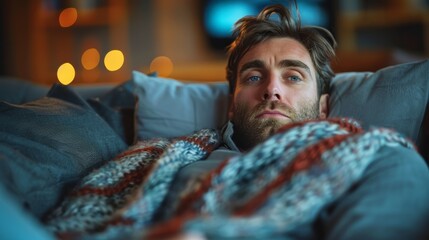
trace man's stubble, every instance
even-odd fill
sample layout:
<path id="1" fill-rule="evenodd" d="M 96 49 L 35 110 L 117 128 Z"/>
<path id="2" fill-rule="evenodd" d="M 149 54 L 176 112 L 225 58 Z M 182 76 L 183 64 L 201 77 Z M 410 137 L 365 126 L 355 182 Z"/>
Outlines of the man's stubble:
<path id="1" fill-rule="evenodd" d="M 234 126 L 234 132 L 233 139 L 237 146 L 242 150 L 249 150 L 269 137 L 274 134 L 283 126 L 289 123 L 293 123 L 308 120 L 317 119 L 319 116 L 319 101 L 315 100 L 313 101 L 306 102 L 300 105 L 299 110 L 294 109 L 284 104 L 277 101 L 263 101 L 251 109 L 244 104 L 238 104 L 234 105 L 233 114 L 231 121 Z M 268 118 L 257 118 L 257 116 L 267 109 L 270 110 L 276 110 L 286 114 L 289 118 L 282 119 Z"/>

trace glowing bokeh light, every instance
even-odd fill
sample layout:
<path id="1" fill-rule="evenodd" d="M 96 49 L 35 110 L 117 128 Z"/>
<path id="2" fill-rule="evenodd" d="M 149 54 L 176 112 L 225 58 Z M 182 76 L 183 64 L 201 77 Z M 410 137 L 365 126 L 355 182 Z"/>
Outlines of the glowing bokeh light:
<path id="1" fill-rule="evenodd" d="M 119 50 L 110 50 L 106 55 L 104 59 L 104 64 L 107 70 L 111 71 L 115 71 L 121 68 L 124 63 L 124 57 L 123 53 Z"/>
<path id="2" fill-rule="evenodd" d="M 73 25 L 77 20 L 78 15 L 77 14 L 77 9 L 75 8 L 67 8 L 63 10 L 62 10 L 59 16 L 59 23 L 61 27 L 69 27 Z"/>
<path id="3" fill-rule="evenodd" d="M 85 50 L 83 54 L 82 53 L 81 61 L 82 65 L 86 70 L 90 70 L 95 68 L 98 66 L 100 59 L 100 55 L 97 49 L 93 48 L 88 48 L 90 49 Z"/>
<path id="4" fill-rule="evenodd" d="M 159 56 L 152 60 L 151 64 L 150 65 L 150 72 L 157 72 L 159 76 L 166 77 L 167 77 L 172 73 L 173 69 L 173 64 L 172 60 L 168 57 L 164 56 Z"/>
<path id="5" fill-rule="evenodd" d="M 57 77 L 60 83 L 64 85 L 68 85 L 74 80 L 75 76 L 75 70 L 72 64 L 68 63 L 64 63 L 58 68 L 57 73 Z"/>

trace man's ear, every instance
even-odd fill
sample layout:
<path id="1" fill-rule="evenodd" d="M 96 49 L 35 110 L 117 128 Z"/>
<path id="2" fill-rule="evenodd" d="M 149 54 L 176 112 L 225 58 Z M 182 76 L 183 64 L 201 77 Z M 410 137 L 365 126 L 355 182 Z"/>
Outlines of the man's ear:
<path id="1" fill-rule="evenodd" d="M 322 119 L 326 119 L 329 113 L 329 95 L 327 94 L 322 94 L 319 101 L 319 118 Z"/>

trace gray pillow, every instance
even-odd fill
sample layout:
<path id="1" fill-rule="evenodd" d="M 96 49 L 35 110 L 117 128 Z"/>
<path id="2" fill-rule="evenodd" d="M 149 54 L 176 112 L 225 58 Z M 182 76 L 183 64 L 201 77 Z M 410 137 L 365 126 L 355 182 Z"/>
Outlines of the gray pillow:
<path id="1" fill-rule="evenodd" d="M 135 93 L 139 99 L 136 108 L 136 136 L 138 140 L 147 139 L 155 137 L 165 137 L 169 138 L 186 135 L 203 128 L 220 128 L 227 120 L 228 96 L 228 85 L 226 82 L 209 84 L 197 83 L 183 83 L 176 80 L 151 76 L 135 71 L 133 73 L 133 80 L 135 84 Z"/>
<path id="2" fill-rule="evenodd" d="M 429 97 L 429 60 L 414 62 L 392 66 L 377 71 L 373 73 L 368 72 L 346 73 L 337 74 L 330 85 L 330 110 L 329 117 L 350 117 L 359 121 L 365 128 L 376 127 L 385 127 L 397 130 L 417 143 L 419 143 L 419 135 L 422 124 L 424 118 Z"/>
<path id="3" fill-rule="evenodd" d="M 50 209 L 54 207 L 67 190 L 71 188 L 85 175 L 92 169 L 98 166 L 105 161 L 112 159 L 115 155 L 123 151 L 127 146 L 115 131 L 83 100 L 72 91 L 64 87 L 57 85 L 51 89 L 49 96 L 20 105 L 0 102 L 0 181 L 9 190 L 19 203 L 40 218 Z"/>

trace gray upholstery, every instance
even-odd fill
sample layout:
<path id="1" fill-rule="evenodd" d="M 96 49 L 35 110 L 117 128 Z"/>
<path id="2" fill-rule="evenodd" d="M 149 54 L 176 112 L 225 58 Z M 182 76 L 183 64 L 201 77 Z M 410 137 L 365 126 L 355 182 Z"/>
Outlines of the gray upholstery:
<path id="1" fill-rule="evenodd" d="M 21 205 L 36 216 L 41 217 L 49 210 L 56 205 L 68 190 L 90 171 L 102 163 L 111 159 L 127 147 L 122 138 L 82 99 L 72 91 L 62 86 L 54 86 L 50 91 L 47 96 L 24 104 L 12 104 L 4 102 L 0 102 L 0 168 L 0 181 L 14 196 Z"/>

